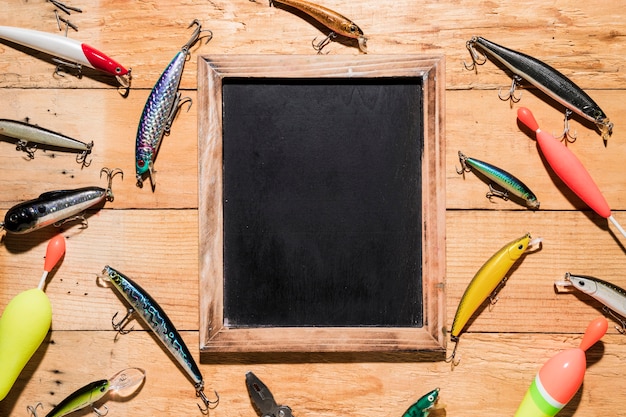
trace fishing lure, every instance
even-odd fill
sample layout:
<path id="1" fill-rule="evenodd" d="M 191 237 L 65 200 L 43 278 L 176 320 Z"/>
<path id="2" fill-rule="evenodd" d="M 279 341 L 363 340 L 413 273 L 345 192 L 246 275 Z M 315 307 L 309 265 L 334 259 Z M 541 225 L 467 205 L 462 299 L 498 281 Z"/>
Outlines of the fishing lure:
<path id="1" fill-rule="evenodd" d="M 26 152 L 29 159 L 34 159 L 34 153 L 37 149 L 37 145 L 42 145 L 70 150 L 80 152 L 76 157 L 76 161 L 84 167 L 91 165 L 85 160 L 91 152 L 94 143 L 85 143 L 78 140 L 53 131 L 23 122 L 14 120 L 0 119 L 0 135 L 17 139 L 16 150 Z"/>
<path id="2" fill-rule="evenodd" d="M 320 42 L 315 44 L 313 39 L 313 47 L 319 54 L 323 47 L 327 45 L 332 39 L 339 35 L 349 38 L 356 39 L 360 50 L 365 53 L 367 52 L 367 39 L 364 35 L 364 32 L 353 21 L 330 9 L 314 3 L 303 0 L 269 0 L 270 6 L 276 3 L 287 5 L 303 12 L 310 16 L 331 30 L 330 34 Z"/>
<path id="3" fill-rule="evenodd" d="M 483 264 L 470 282 L 461 299 L 452 324 L 451 335 L 451 340 L 456 343 L 452 355 L 446 360 L 455 364 L 454 359 L 458 345 L 460 335 L 465 326 L 472 316 L 488 297 L 496 293 L 499 285 L 503 284 L 506 274 L 517 260 L 528 250 L 534 250 L 541 242 L 541 238 L 532 239 L 531 234 L 527 234 L 505 245 Z"/>
<path id="4" fill-rule="evenodd" d="M 42 194 L 37 198 L 20 203 L 12 207 L 5 215 L 4 222 L 0 223 L 0 228 L 4 228 L 8 232 L 16 234 L 25 234 L 53 224 L 58 227 L 64 223 L 77 219 L 82 219 L 83 227 L 87 227 L 87 222 L 80 213 L 105 201 L 113 201 L 114 197 L 112 191 L 112 180 L 115 175 L 121 174 L 123 179 L 123 172 L 119 169 L 111 170 L 103 167 L 100 174 L 106 173 L 108 181 L 106 189 L 94 186 L 68 190 L 51 191 Z"/>
<path id="5" fill-rule="evenodd" d="M 609 282 L 591 276 L 583 275 L 573 275 L 568 272 L 564 275 L 564 280 L 555 282 L 556 287 L 573 287 L 604 304 L 604 310 L 620 323 L 621 327 L 614 327 L 621 333 L 626 334 L 626 322 L 623 317 L 626 317 L 626 290 Z"/>
<path id="6" fill-rule="evenodd" d="M 567 122 L 569 115 L 573 112 L 594 123 L 601 133 L 602 139 L 606 142 L 612 133 L 613 125 L 604 112 L 591 97 L 567 77 L 552 67 L 537 59 L 523 53 L 512 50 L 491 42 L 484 38 L 475 36 L 465 43 L 472 59 L 472 64 L 465 67 L 471 70 L 487 61 L 485 53 L 499 62 L 511 71 L 514 75 L 510 91 L 509 97 L 499 97 L 504 100 L 510 99 L 516 103 L 521 98 L 514 96 L 515 87 L 520 83 L 522 78 L 559 103 L 566 107 L 565 120 L 565 134 L 568 130 Z M 476 50 L 478 46 L 483 52 L 482 59 Z"/>
<path id="7" fill-rule="evenodd" d="M 487 198 L 495 197 L 499 197 L 505 200 L 509 199 L 509 193 L 523 200 L 529 208 L 538 209 L 540 204 L 535 195 L 525 184 L 513 175 L 502 169 L 483 161 L 468 157 L 459 150 L 458 154 L 461 165 L 461 169 L 455 169 L 460 175 L 473 170 L 504 189 L 505 191 L 497 190 L 489 183 L 489 191 L 486 195 Z"/>
<path id="8" fill-rule="evenodd" d="M 204 410 L 198 403 L 199 410 L 204 413 L 219 403 L 219 395 L 215 401 L 209 401 L 204 392 L 204 379 L 188 348 L 166 313 L 148 293 L 131 279 L 109 266 L 105 266 L 100 278 L 111 283 L 113 287 L 131 306 L 124 318 L 117 323 L 113 322 L 117 314 L 112 319 L 113 328 L 122 334 L 129 333 L 124 328 L 133 312 L 137 312 L 139 316 L 155 334 L 160 342 L 164 345 L 171 355 L 179 364 L 194 384 L 196 396 L 200 397 L 205 406 Z"/>
<path id="9" fill-rule="evenodd" d="M 153 190 L 155 186 L 155 178 L 154 161 L 164 135 L 169 134 L 172 123 L 181 105 L 185 102 L 191 102 L 191 98 L 182 98 L 178 90 L 186 61 L 190 54 L 189 50 L 200 38 L 202 30 L 200 22 L 196 19 L 188 27 L 197 26 L 191 38 L 174 57 L 162 74 L 153 88 L 146 102 L 140 119 L 136 137 L 135 155 L 137 187 L 142 188 L 144 175 L 148 173 L 150 177 Z M 209 31 L 207 42 L 212 38 L 212 33 Z"/>
<path id="10" fill-rule="evenodd" d="M 599 215 L 607 219 L 626 237 L 626 232 L 612 214 L 610 207 L 602 193 L 589 173 L 581 162 L 570 149 L 547 132 L 541 130 L 531 111 L 527 108 L 521 106 L 518 110 L 518 120 L 528 128 L 536 133 L 536 140 L 543 155 L 552 169 L 563 182 L 584 202 Z"/>
<path id="11" fill-rule="evenodd" d="M 142 385 L 145 378 L 145 370 L 138 368 L 126 368 L 108 379 L 104 379 L 92 382 L 80 388 L 61 401 L 58 405 L 51 410 L 45 417 L 62 417 L 87 407 L 91 406 L 95 414 L 100 417 L 107 414 L 108 408 L 104 404 L 104 411 L 95 407 L 94 404 L 102 399 L 110 392 L 121 397 L 126 397 L 132 394 Z M 37 417 L 36 409 L 42 404 L 40 402 L 35 406 L 29 406 L 27 407 L 33 417 Z"/>
<path id="12" fill-rule="evenodd" d="M 103 53 L 92 47 L 84 43 L 62 36 L 34 30 L 14 27 L 0 26 L 0 38 L 7 40 L 11 42 L 55 56 L 55 62 L 67 66 L 76 68 L 81 75 L 82 66 L 84 66 L 102 71 L 114 76 L 122 86 L 126 88 L 130 87 L 131 71 Z M 57 67 L 57 74 L 59 67 Z"/>
<path id="13" fill-rule="evenodd" d="M 430 413 L 438 399 L 440 388 L 435 388 L 435 389 L 421 397 L 418 401 L 409 407 L 402 417 L 427 417 Z"/>

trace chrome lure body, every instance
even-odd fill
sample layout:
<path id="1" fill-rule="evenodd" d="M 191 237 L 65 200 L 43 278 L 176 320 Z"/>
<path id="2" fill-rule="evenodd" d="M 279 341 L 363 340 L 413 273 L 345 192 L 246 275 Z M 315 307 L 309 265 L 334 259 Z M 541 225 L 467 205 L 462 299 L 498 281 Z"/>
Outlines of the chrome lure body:
<path id="1" fill-rule="evenodd" d="M 145 104 L 139 123 L 136 138 L 135 155 L 137 187 L 142 188 L 145 174 L 149 174 L 154 190 L 155 184 L 154 174 L 155 176 L 154 164 L 158 150 L 164 135 L 169 133 L 172 124 L 181 103 L 181 96 L 178 90 L 186 61 L 189 55 L 189 50 L 198 40 L 202 30 L 199 21 L 195 20 L 190 26 L 198 25 L 190 41 L 181 48 L 163 72 L 153 88 Z M 183 99 L 182 101 L 190 101 L 190 99 Z"/>
<path id="2" fill-rule="evenodd" d="M 4 26 L 0 26 L 0 38 L 34 49 L 65 60 L 78 66 L 84 66 L 105 72 L 116 77 L 123 86 L 128 87 L 130 83 L 130 69 L 127 69 L 117 62 L 100 51 L 84 43 L 66 37 L 29 29 Z"/>
<path id="3" fill-rule="evenodd" d="M 111 178 L 122 171 L 118 170 L 111 171 L 105 168 L 101 172 L 106 172 L 109 180 L 107 189 L 95 186 L 85 187 L 72 190 L 64 190 L 45 192 L 35 199 L 29 200 L 18 204 L 9 209 L 5 216 L 4 222 L 0 226 L 10 233 L 17 234 L 25 234 L 53 224 L 59 225 L 67 221 L 80 217 L 81 213 L 88 209 L 106 201 L 113 201 L 113 194 L 111 190 Z"/>
<path id="4" fill-rule="evenodd" d="M 621 317 L 614 317 L 619 321 L 622 326 L 620 331 L 626 332 L 626 290 L 609 282 L 591 276 L 581 275 L 575 275 L 568 273 L 565 274 L 564 280 L 561 284 L 567 286 L 573 286 L 578 290 L 592 297 L 603 304 L 609 309 Z"/>
<path id="5" fill-rule="evenodd" d="M 24 122 L 14 120 L 0 119 L 0 135 L 17 139 L 16 150 L 26 152 L 29 158 L 33 159 L 37 145 L 41 145 L 69 150 L 79 152 L 76 158 L 77 162 L 85 166 L 90 165 L 86 161 L 87 155 L 91 152 L 94 142 L 86 143 L 59 133 Z"/>
<path id="6" fill-rule="evenodd" d="M 193 383 L 196 390 L 196 395 L 201 397 L 207 406 L 210 402 L 206 398 L 203 391 L 204 385 L 203 377 L 191 353 L 175 327 L 165 312 L 153 298 L 140 286 L 122 273 L 107 265 L 102 272 L 102 278 L 110 282 L 114 288 L 126 301 L 130 305 L 129 314 L 136 312 L 145 324 L 154 332 L 158 339 L 189 377 Z M 113 327 L 121 331 L 121 324 L 128 316 L 119 323 Z"/>
<path id="7" fill-rule="evenodd" d="M 529 208 L 538 209 L 540 204 L 535 195 L 523 182 L 513 175 L 506 171 L 491 164 L 472 158 L 468 157 L 459 150 L 458 154 L 461 165 L 461 170 L 457 169 L 457 173 L 462 174 L 466 172 L 472 171 L 483 176 L 506 191 L 495 190 L 490 184 L 490 192 L 486 194 L 488 198 L 495 196 L 506 200 L 511 194 L 523 200 Z"/>
<path id="8" fill-rule="evenodd" d="M 485 63 L 477 59 L 475 48 L 479 47 L 485 53 L 503 65 L 518 77 L 525 80 L 556 101 L 571 111 L 595 123 L 605 142 L 612 133 L 613 125 L 602 110 L 591 97 L 567 77 L 554 68 L 535 58 L 499 45 L 481 37 L 474 37 L 466 43 L 475 65 Z"/>

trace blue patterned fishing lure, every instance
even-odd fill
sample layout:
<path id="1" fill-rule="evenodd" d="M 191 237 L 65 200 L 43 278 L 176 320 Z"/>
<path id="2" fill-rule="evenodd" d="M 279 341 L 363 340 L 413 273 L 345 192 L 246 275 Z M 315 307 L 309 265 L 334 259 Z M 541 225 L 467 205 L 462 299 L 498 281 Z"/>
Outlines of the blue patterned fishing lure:
<path id="1" fill-rule="evenodd" d="M 191 102 L 190 98 L 181 99 L 181 95 L 178 91 L 186 61 L 189 55 L 189 50 L 200 38 L 202 30 L 200 22 L 196 19 L 188 27 L 197 26 L 191 38 L 174 57 L 162 74 L 153 88 L 145 104 L 139 123 L 136 139 L 135 153 L 137 186 L 142 189 L 144 176 L 149 174 L 153 190 L 156 184 L 155 177 L 154 162 L 163 137 L 168 134 L 174 119 L 183 102 Z M 205 32 L 209 32 L 207 43 L 212 37 L 210 30 Z"/>
<path id="2" fill-rule="evenodd" d="M 196 390 L 196 395 L 202 399 L 205 408 L 198 406 L 203 413 L 216 404 L 220 400 L 210 401 L 204 393 L 204 382 L 203 377 L 191 353 L 171 321 L 164 311 L 154 299 L 141 287 L 132 280 L 118 271 L 105 265 L 101 278 L 112 283 L 113 287 L 131 306 L 123 319 L 117 323 L 113 323 L 114 317 L 112 321 L 114 329 L 123 334 L 128 332 L 124 328 L 133 312 L 137 312 L 139 316 L 157 336 L 159 341 L 164 345 L 171 355 L 179 364 L 193 382 Z"/>

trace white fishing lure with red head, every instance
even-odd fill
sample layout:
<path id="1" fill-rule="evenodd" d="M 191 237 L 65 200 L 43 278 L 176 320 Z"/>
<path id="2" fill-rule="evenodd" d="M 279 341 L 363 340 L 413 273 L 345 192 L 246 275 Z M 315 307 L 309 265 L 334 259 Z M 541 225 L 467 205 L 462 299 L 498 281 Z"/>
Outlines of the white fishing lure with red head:
<path id="1" fill-rule="evenodd" d="M 130 82 L 130 69 L 127 69 L 116 61 L 100 51 L 84 43 L 62 36 L 34 30 L 14 27 L 0 26 L 0 38 L 5 39 L 11 42 L 61 58 L 79 66 L 84 66 L 105 72 L 116 77 L 123 86 L 128 87 Z"/>

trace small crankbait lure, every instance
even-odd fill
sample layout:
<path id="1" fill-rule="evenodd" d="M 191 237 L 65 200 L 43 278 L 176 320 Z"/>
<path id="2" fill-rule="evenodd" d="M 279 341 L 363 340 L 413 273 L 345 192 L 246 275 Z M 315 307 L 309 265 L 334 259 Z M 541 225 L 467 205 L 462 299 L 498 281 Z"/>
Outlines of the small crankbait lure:
<path id="1" fill-rule="evenodd" d="M 455 346 L 451 356 L 446 360 L 455 365 L 454 359 L 458 345 L 459 338 L 462 331 L 472 316 L 488 297 L 491 295 L 492 299 L 498 288 L 502 284 L 506 274 L 517 260 L 528 250 L 533 250 L 542 242 L 541 238 L 532 239 L 530 234 L 526 234 L 504 246 L 490 258 L 486 262 L 478 271 L 470 282 L 461 299 L 454 318 L 451 331 L 451 341 L 455 342 Z"/>
<path id="2" fill-rule="evenodd" d="M 626 322 L 624 318 L 626 318 L 626 290 L 609 282 L 591 276 L 583 275 L 573 275 L 568 272 L 565 275 L 564 280 L 555 282 L 556 287 L 573 287 L 604 304 L 604 310 L 620 323 L 621 327 L 614 327 L 621 333 L 626 334 Z"/>
<path id="3" fill-rule="evenodd" d="M 92 382 L 80 388 L 61 401 L 58 405 L 51 410 L 45 417 L 62 417 L 87 407 L 91 406 L 94 412 L 98 416 L 105 416 L 108 412 L 106 405 L 102 406 L 103 410 L 97 408 L 93 405 L 102 399 L 109 393 L 122 397 L 127 397 L 135 392 L 143 384 L 145 377 L 145 370 L 138 368 L 127 368 L 119 372 L 109 379 L 104 379 Z M 36 406 L 29 406 L 28 409 L 33 417 L 37 417 L 36 409 L 41 403 Z"/>
<path id="4" fill-rule="evenodd" d="M 513 175 L 502 169 L 483 161 L 468 157 L 460 151 L 458 152 L 461 168 L 456 170 L 459 175 L 473 170 L 478 174 L 483 176 L 503 189 L 504 191 L 497 190 L 489 183 L 489 191 L 485 196 L 490 199 L 495 196 L 507 200 L 509 197 L 509 193 L 523 200 L 529 208 L 538 209 L 540 204 L 535 195 L 525 184 Z"/>
<path id="5" fill-rule="evenodd" d="M 409 407 L 402 417 L 427 417 L 430 413 L 438 399 L 440 389 L 437 388 L 432 391 L 428 393 L 423 396 L 415 403 Z"/>
<path id="6" fill-rule="evenodd" d="M 120 169 L 111 170 L 105 167 L 100 172 L 107 174 L 108 184 L 106 189 L 94 186 L 68 190 L 51 191 L 42 194 L 37 198 L 20 203 L 12 207 L 5 215 L 4 222 L 0 223 L 0 228 L 4 228 L 8 232 L 16 234 L 25 234 L 53 224 L 57 226 L 76 219 L 82 219 L 83 227 L 87 226 L 86 220 L 80 213 L 105 201 L 111 202 L 114 198 L 111 187 L 113 177 L 118 174 L 124 175 Z"/>
<path id="7" fill-rule="evenodd" d="M 112 318 L 113 327 L 121 334 L 129 333 L 124 329 L 134 311 L 137 312 L 139 316 L 149 327 L 193 382 L 196 392 L 196 396 L 200 397 L 204 404 L 205 408 L 198 406 L 202 413 L 207 413 L 210 408 L 214 408 L 219 401 L 219 395 L 215 401 L 209 401 L 204 392 L 204 379 L 186 344 L 165 312 L 147 292 L 132 280 L 118 271 L 106 265 L 99 278 L 111 283 L 113 288 L 130 304 L 127 314 L 117 323 L 113 323 L 117 313 Z"/>
<path id="8" fill-rule="evenodd" d="M 5 39 L 11 42 L 55 56 L 55 61 L 60 64 L 78 69 L 79 75 L 83 65 L 87 67 L 102 71 L 114 76 L 123 87 L 127 88 L 130 86 L 131 70 L 127 69 L 117 62 L 103 53 L 92 47 L 84 43 L 62 36 L 56 35 L 34 30 L 14 27 L 0 26 L 0 38 Z"/>
<path id="9" fill-rule="evenodd" d="M 604 336 L 608 327 L 608 321 L 603 317 L 599 317 L 589 324 L 581 341 L 579 347 L 565 350 L 558 353 L 548 360 L 540 369 L 527 391 L 514 417 L 551 417 L 557 415 L 577 393 L 583 382 L 587 365 L 586 351 Z"/>
<path id="10" fill-rule="evenodd" d="M 140 119 L 136 137 L 135 155 L 137 187 L 142 188 L 144 174 L 149 173 L 153 190 L 156 184 L 155 179 L 154 161 L 164 135 L 169 134 L 172 123 L 181 106 L 185 102 L 191 102 L 191 98 L 182 98 L 178 90 L 186 61 L 190 54 L 189 50 L 200 38 L 202 30 L 200 22 L 196 18 L 189 27 L 196 25 L 196 29 L 190 39 L 173 58 L 160 77 L 148 97 Z M 209 31 L 207 42 L 212 38 L 212 33 Z"/>
<path id="11" fill-rule="evenodd" d="M 276 3 L 283 4 L 299 10 L 310 16 L 331 30 L 330 34 L 317 44 L 313 44 L 314 49 L 319 53 L 332 39 L 339 35 L 349 38 L 356 39 L 360 50 L 365 53 L 367 52 L 367 39 L 364 35 L 363 31 L 353 21 L 330 9 L 314 3 L 303 0 L 270 0 L 270 6 Z"/>
<path id="12" fill-rule="evenodd" d="M 84 167 L 89 166 L 90 162 L 85 161 L 87 157 L 91 152 L 94 143 L 85 143 L 62 134 L 24 122 L 4 119 L 0 119 L 0 135 L 17 139 L 16 150 L 26 152 L 29 159 L 34 159 L 34 153 L 39 145 L 70 150 L 80 152 L 76 157 L 76 161 Z"/>
<path id="13" fill-rule="evenodd" d="M 612 215 L 611 210 L 605 198 L 589 173 L 581 162 L 569 148 L 548 133 L 539 129 L 538 124 L 531 111 L 524 107 L 518 108 L 518 119 L 528 128 L 536 133 L 536 140 L 543 155 L 552 169 L 563 182 L 584 202 L 599 215 L 609 220 L 620 232 L 626 238 L 626 232 Z"/>
<path id="14" fill-rule="evenodd" d="M 499 96 L 504 100 L 510 99 L 516 103 L 521 98 L 514 96 L 515 88 L 522 79 L 528 82 L 559 103 L 566 107 L 566 125 L 564 134 L 568 132 L 567 121 L 569 115 L 573 112 L 594 123 L 601 133 L 602 139 L 606 142 L 612 133 L 613 125 L 593 99 L 567 77 L 552 67 L 537 59 L 520 52 L 514 51 L 489 41 L 481 37 L 473 37 L 465 43 L 472 59 L 472 64 L 466 67 L 473 70 L 476 65 L 483 65 L 486 61 L 486 55 L 480 57 L 475 47 L 479 47 L 485 53 L 495 59 L 511 71 L 514 75 L 509 95 L 508 97 Z"/>

